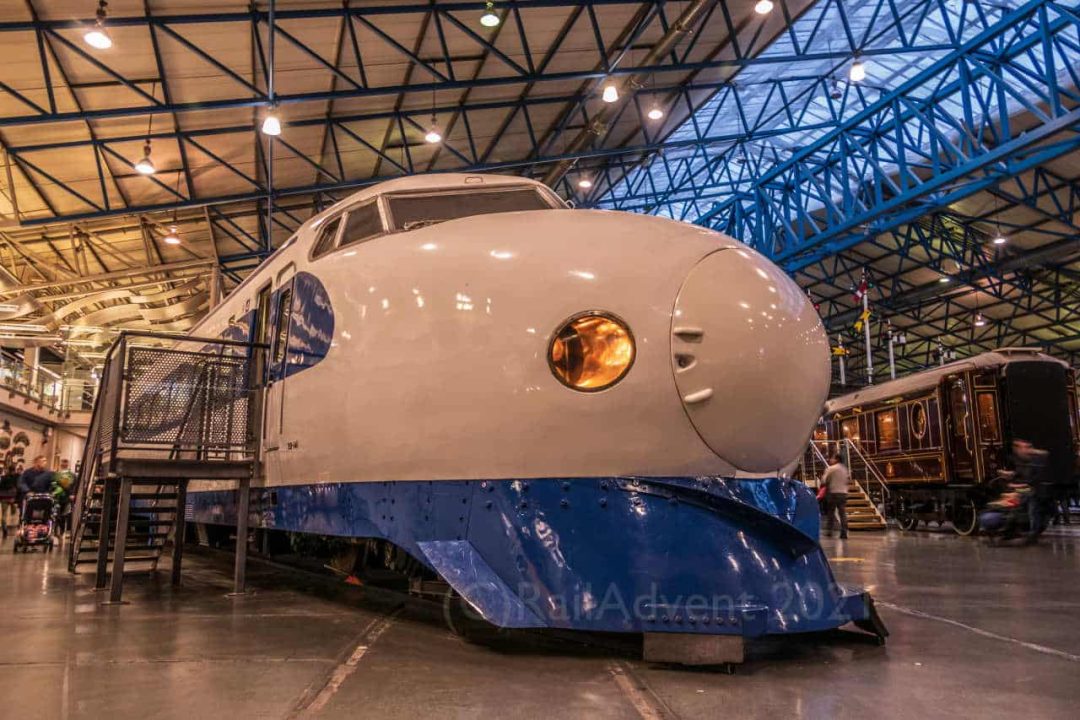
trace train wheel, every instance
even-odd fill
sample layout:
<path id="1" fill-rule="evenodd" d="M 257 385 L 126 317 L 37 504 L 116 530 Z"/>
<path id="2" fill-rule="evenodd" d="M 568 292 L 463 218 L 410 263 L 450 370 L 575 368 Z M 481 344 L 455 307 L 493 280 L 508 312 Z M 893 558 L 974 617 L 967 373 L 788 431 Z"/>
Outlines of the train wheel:
<path id="1" fill-rule="evenodd" d="M 898 525 L 903 531 L 912 531 L 917 527 L 919 520 L 913 509 L 906 503 L 902 502 L 897 510 L 896 517 Z"/>
<path id="2" fill-rule="evenodd" d="M 978 514 L 974 502 L 970 500 L 960 500 L 952 507 L 952 521 L 955 532 L 959 535 L 964 536 L 968 536 L 974 533 L 978 526 Z"/>

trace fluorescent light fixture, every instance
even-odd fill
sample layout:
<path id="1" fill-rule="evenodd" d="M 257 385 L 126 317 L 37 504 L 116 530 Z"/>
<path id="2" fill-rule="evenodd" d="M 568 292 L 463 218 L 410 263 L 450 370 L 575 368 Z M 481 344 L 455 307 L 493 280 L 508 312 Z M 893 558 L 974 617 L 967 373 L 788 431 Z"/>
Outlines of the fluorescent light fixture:
<path id="1" fill-rule="evenodd" d="M 664 116 L 664 111 L 657 105 L 653 105 L 647 113 L 647 117 L 651 120 L 661 120 Z"/>
<path id="2" fill-rule="evenodd" d="M 106 328 L 98 326 L 76 325 L 61 325 L 60 329 L 64 331 L 73 332 L 104 332 Z"/>
<path id="3" fill-rule="evenodd" d="M 1002 234 L 998 233 L 994 238 L 992 242 L 996 245 L 1003 245 L 1007 243 L 1008 239 Z"/>
<path id="4" fill-rule="evenodd" d="M 981 313 L 977 313 L 975 317 L 974 324 L 977 327 L 982 327 L 986 325 L 986 320 Z"/>
<path id="5" fill-rule="evenodd" d="M 62 340 L 62 338 L 58 336 L 38 336 L 22 335 L 2 334 L 0 336 L 0 340 L 31 340 L 37 342 L 47 342 L 54 341 L 58 342 Z"/>
<path id="6" fill-rule="evenodd" d="M 15 304 L 5 303 L 0 303 L 0 312 L 16 312 L 19 310 L 19 306 Z"/>
<path id="7" fill-rule="evenodd" d="M 179 245 L 182 241 L 178 235 L 177 226 L 172 225 L 163 240 L 167 245 Z"/>
<path id="8" fill-rule="evenodd" d="M 490 1 L 486 3 L 486 7 L 484 12 L 480 18 L 480 23 L 482 26 L 490 28 L 497 27 L 501 21 L 499 15 L 495 12 L 494 3 Z"/>
<path id="9" fill-rule="evenodd" d="M 6 323 L 4 324 L 0 324 L 0 332 L 45 332 L 49 329 L 46 326 L 38 324 L 22 324 Z"/>
<path id="10" fill-rule="evenodd" d="M 849 73 L 850 80 L 854 82 L 859 82 L 865 80 L 866 76 L 866 67 L 863 61 L 857 58 L 856 58 L 852 64 Z"/>
<path id="11" fill-rule="evenodd" d="M 96 347 L 103 344 L 95 341 L 87 340 L 77 340 L 69 339 L 61 343 L 68 346 L 89 347 Z"/>
<path id="12" fill-rule="evenodd" d="M 619 98 L 618 90 L 613 82 L 609 81 L 605 85 L 602 92 L 602 101 L 609 103 L 615 103 Z"/>
<path id="13" fill-rule="evenodd" d="M 950 282 L 950 278 L 946 276 L 943 276 L 938 279 L 939 284 L 940 283 L 945 284 Z"/>
<path id="14" fill-rule="evenodd" d="M 591 180 L 587 178 L 581 178 L 578 182 L 578 187 L 583 189 L 587 189 L 592 188 L 593 184 Z"/>
<path id="15" fill-rule="evenodd" d="M 764 15 L 770 13 L 775 5 L 771 0 L 759 0 L 754 7 L 754 9 L 757 14 Z"/>
<path id="16" fill-rule="evenodd" d="M 106 8 L 108 3 L 104 0 L 100 0 L 96 13 L 96 21 L 93 27 L 84 34 L 84 40 L 87 44 L 96 49 L 103 50 L 111 48 L 113 44 L 111 37 L 105 27 L 105 22 L 107 14 Z"/>
<path id="17" fill-rule="evenodd" d="M 277 136 L 281 135 L 282 129 L 281 121 L 276 109 L 272 107 L 268 112 L 264 118 L 261 128 L 262 133 L 269 136 Z"/>
<path id="18" fill-rule="evenodd" d="M 427 143 L 434 144 L 441 142 L 443 138 L 437 125 L 433 124 L 425 135 L 424 138 Z"/>
<path id="19" fill-rule="evenodd" d="M 141 174 L 146 175 L 152 175 L 157 171 L 151 157 L 151 145 L 148 139 L 144 146 L 142 159 L 135 163 L 134 169 Z"/>

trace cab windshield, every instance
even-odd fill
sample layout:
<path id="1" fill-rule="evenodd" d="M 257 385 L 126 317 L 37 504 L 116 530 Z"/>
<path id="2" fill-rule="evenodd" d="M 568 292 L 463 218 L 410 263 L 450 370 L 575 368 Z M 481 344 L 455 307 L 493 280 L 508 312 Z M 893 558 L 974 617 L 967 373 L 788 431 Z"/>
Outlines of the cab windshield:
<path id="1" fill-rule="evenodd" d="M 450 220 L 478 215 L 520 211 L 554 209 L 556 204 L 532 185 L 500 188 L 485 188 L 417 193 L 390 194 L 386 196 L 393 230 L 408 230 Z"/>

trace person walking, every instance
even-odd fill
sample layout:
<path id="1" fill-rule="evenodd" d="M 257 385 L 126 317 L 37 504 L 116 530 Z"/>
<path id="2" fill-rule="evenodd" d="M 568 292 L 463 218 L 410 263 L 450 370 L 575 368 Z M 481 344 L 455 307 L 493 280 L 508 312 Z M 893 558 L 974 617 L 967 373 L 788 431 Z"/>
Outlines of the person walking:
<path id="1" fill-rule="evenodd" d="M 34 458 L 32 466 L 21 474 L 18 480 L 18 488 L 24 495 L 30 493 L 50 493 L 53 480 L 53 473 L 47 467 L 47 460 L 45 456 L 40 455 Z"/>
<path id="2" fill-rule="evenodd" d="M 825 488 L 824 505 L 827 522 L 827 531 L 831 537 L 836 527 L 836 514 L 839 513 L 840 525 L 840 539 L 846 539 L 848 535 L 848 524 L 846 512 L 846 505 L 850 481 L 850 472 L 838 453 L 833 453 L 829 459 L 829 464 L 822 476 L 820 483 Z"/>
<path id="3" fill-rule="evenodd" d="M 57 509 L 56 535 L 60 538 L 69 529 L 71 508 L 74 486 L 74 475 L 71 470 L 67 459 L 62 459 L 60 468 L 54 475 L 51 490 Z"/>

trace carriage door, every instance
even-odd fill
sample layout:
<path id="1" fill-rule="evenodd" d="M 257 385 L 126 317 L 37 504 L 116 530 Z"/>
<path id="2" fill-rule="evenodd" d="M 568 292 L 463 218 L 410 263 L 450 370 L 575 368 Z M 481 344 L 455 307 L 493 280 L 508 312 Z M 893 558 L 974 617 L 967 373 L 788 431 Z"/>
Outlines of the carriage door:
<path id="1" fill-rule="evenodd" d="M 951 469 L 951 479 L 955 481 L 975 481 L 975 448 L 973 406 L 967 383 L 963 376 L 951 376 L 945 380 L 946 414 L 946 421 Z"/>
<path id="2" fill-rule="evenodd" d="M 288 373 L 288 350 L 293 312 L 294 288 L 294 266 L 290 265 L 278 275 L 275 291 L 270 296 L 269 328 L 270 332 L 263 419 L 263 442 L 266 477 L 271 484 L 281 473 L 280 440 L 283 427 L 286 398 L 285 389 Z"/>

